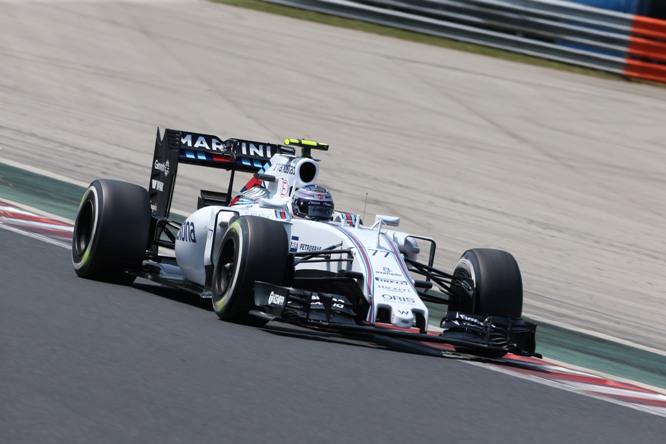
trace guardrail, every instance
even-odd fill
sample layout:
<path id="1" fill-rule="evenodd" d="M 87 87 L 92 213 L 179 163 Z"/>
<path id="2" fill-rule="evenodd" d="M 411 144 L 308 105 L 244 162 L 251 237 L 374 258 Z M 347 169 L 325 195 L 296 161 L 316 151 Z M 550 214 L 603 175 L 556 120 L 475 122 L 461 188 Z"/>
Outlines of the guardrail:
<path id="1" fill-rule="evenodd" d="M 554 0 L 302 0 L 264 0 L 269 2 L 432 35 L 467 42 L 608 72 L 629 77 L 666 82 L 666 21 L 594 8 L 571 2 Z"/>

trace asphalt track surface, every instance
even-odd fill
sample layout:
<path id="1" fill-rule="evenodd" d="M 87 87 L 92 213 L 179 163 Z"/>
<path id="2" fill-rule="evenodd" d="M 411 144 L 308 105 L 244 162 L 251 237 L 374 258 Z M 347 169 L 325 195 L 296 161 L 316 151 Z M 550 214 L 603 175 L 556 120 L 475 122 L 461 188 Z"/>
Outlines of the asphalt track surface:
<path id="1" fill-rule="evenodd" d="M 508 375 L 462 361 L 429 356 L 398 341 L 363 341 L 271 324 L 264 330 L 219 321 L 208 305 L 141 282 L 129 288 L 80 279 L 72 272 L 68 250 L 0 229 L 3 263 L 1 270 L 0 327 L 0 443 L 243 442 L 453 442 L 481 442 L 499 439 L 520 443 L 602 442 L 606 443 L 659 442 L 666 432 L 666 420 L 660 417 Z"/>

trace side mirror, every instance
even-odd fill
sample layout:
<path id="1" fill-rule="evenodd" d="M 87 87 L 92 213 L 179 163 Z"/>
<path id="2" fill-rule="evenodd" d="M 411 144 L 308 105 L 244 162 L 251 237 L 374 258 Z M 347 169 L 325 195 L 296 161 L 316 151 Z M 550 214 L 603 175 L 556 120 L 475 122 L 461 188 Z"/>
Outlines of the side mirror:
<path id="1" fill-rule="evenodd" d="M 375 221 L 375 225 L 380 222 L 384 225 L 389 226 L 398 227 L 400 223 L 400 217 L 395 216 L 377 215 L 376 214 Z"/>

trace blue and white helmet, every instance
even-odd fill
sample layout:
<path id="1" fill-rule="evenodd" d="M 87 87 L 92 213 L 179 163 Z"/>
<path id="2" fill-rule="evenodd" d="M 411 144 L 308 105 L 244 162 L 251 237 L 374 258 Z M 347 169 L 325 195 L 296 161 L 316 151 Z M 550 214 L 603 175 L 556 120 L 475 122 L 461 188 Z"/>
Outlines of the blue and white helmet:
<path id="1" fill-rule="evenodd" d="M 296 190 L 292 199 L 292 210 L 295 216 L 313 220 L 331 220 L 334 212 L 334 204 L 331 194 L 325 188 L 318 185 L 306 185 Z"/>

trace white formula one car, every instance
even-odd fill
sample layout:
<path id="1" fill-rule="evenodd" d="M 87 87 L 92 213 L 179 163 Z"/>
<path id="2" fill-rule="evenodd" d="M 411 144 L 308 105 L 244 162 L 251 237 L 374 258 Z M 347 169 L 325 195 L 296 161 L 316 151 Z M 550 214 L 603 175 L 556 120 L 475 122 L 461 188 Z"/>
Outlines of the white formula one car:
<path id="1" fill-rule="evenodd" d="M 472 249 L 465 252 L 451 273 L 433 268 L 436 245 L 433 238 L 396 231 L 400 218 L 378 215 L 371 225 L 364 225 L 358 215 L 336 211 L 329 192 L 315 184 L 319 173 L 319 161 L 311 156 L 312 150 L 328 150 L 328 144 L 289 138 L 282 145 L 236 139 L 221 140 L 215 136 L 167 129 L 162 139 L 158 130 L 148 192 L 138 185 L 107 179 L 94 180 L 84 194 L 75 224 L 72 247 L 73 267 L 80 277 L 130 285 L 137 276 L 211 299 L 215 311 L 221 320 L 262 325 L 273 319 L 317 329 L 390 335 L 396 337 L 451 344 L 463 352 L 496 358 L 509 352 L 534 355 L 536 325 L 521 319 L 523 296 L 521 274 L 512 254 L 494 249 Z M 197 210 L 181 224 L 168 217 L 179 164 L 184 163 L 227 170 L 230 179 L 225 192 L 201 190 Z M 448 312 L 438 323 L 443 328 L 441 335 L 427 334 L 430 313 L 424 302 L 447 304 Z M 249 173 L 253 175 L 236 196 L 232 195 L 235 173 Z M 419 260 L 419 242 L 430 246 L 425 262 Z M 440 292 L 430 291 L 434 284 Z"/>

